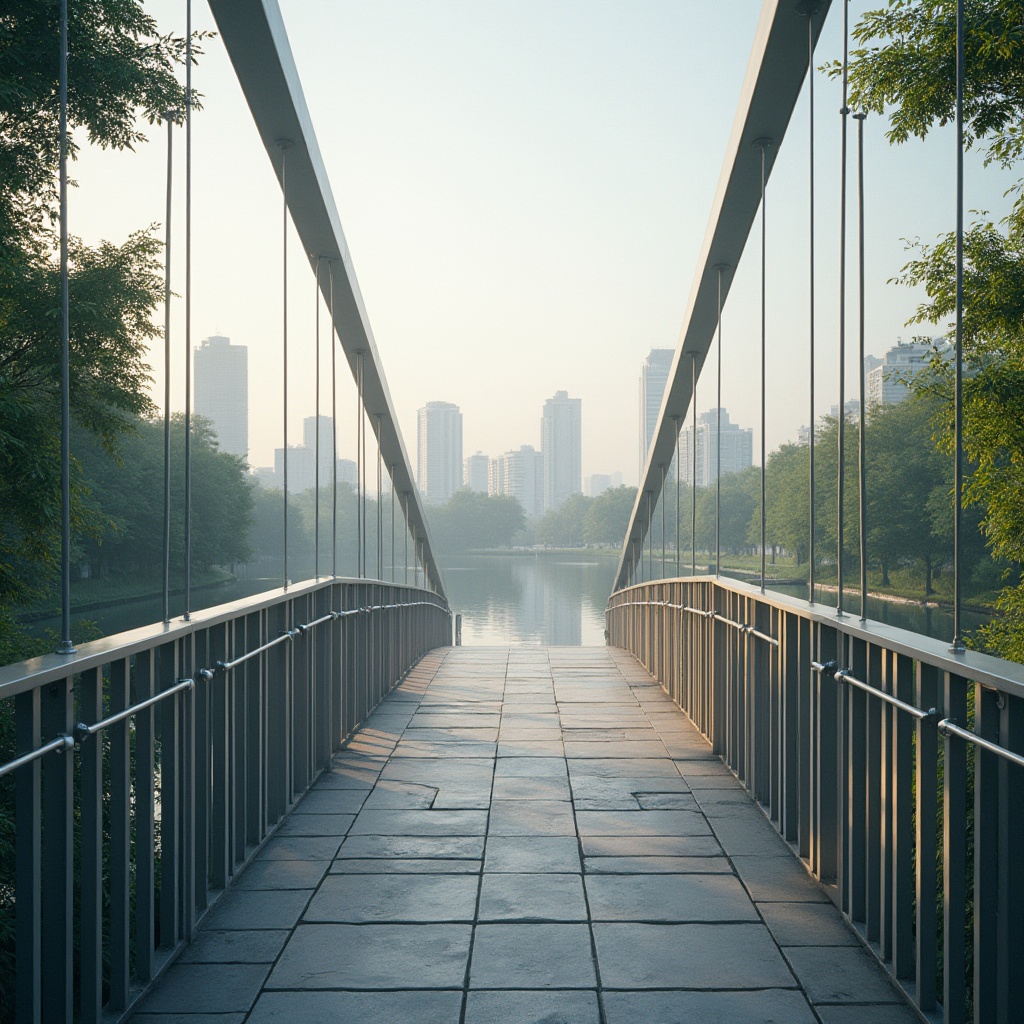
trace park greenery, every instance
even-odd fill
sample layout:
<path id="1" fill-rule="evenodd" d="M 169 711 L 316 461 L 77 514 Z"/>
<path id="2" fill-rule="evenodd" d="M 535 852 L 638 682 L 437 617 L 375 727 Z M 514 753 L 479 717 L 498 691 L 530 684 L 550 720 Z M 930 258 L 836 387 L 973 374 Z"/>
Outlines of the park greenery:
<path id="1" fill-rule="evenodd" d="M 963 356 L 965 373 L 963 412 L 964 449 L 971 464 L 965 487 L 965 500 L 979 514 L 981 530 L 993 558 L 1006 566 L 1006 578 L 999 603 L 1002 616 L 982 632 L 981 642 L 993 652 L 1024 662 L 1024 391 L 1024 178 L 1019 179 L 1010 194 L 1015 196 L 1010 213 L 997 223 L 980 216 L 968 229 L 964 242 Z M 926 136 L 954 119 L 956 93 L 955 6 L 943 0 L 891 0 L 886 8 L 866 13 L 854 31 L 857 46 L 850 63 L 851 107 L 888 116 L 892 144 Z M 976 0 L 966 6 L 965 37 L 964 127 L 966 145 L 983 149 L 986 163 L 1014 170 L 1024 162 L 1024 13 L 1019 0 Z M 912 257 L 898 280 L 908 285 L 923 286 L 926 296 L 912 322 L 951 325 L 955 309 L 955 236 L 949 232 L 932 243 L 912 243 Z M 942 406 L 935 429 L 939 446 L 948 454 L 952 449 L 952 369 L 937 360 L 930 388 Z"/>

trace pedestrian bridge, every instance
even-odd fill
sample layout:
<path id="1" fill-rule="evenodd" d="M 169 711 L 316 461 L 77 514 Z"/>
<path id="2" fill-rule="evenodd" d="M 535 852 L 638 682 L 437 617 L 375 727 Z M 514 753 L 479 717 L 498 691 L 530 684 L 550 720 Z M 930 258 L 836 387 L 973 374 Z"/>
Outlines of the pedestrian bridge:
<path id="1" fill-rule="evenodd" d="M 138 1023 L 275 1021 L 449 1024 L 501 1021 L 581 1024 L 688 1021 L 728 1024 L 916 1021 L 890 979 L 711 747 L 655 680 L 628 653 L 610 648 L 452 648 L 429 652 L 376 708 L 209 913 L 202 928 L 132 1019 Z"/>
<path id="2" fill-rule="evenodd" d="M 176 1024 L 357 1021 L 771 1024 L 895 1024 L 914 1020 L 1008 1024 L 1020 1018 L 1016 973 L 1024 957 L 1024 668 L 964 649 L 959 622 L 959 516 L 952 646 L 844 612 L 843 470 L 838 473 L 836 609 L 772 593 L 765 585 L 765 459 L 761 459 L 761 588 L 696 571 L 695 540 L 683 577 L 677 492 L 674 546 L 661 503 L 658 579 L 654 544 L 660 495 L 680 477 L 679 436 L 758 208 L 762 216 L 762 425 L 765 406 L 765 187 L 831 4 L 766 0 L 686 317 L 606 612 L 608 648 L 453 648 L 453 612 L 276 2 L 210 0 L 217 24 L 283 193 L 283 587 L 199 613 L 190 608 L 190 485 L 184 500 L 184 615 L 169 612 L 170 462 L 165 448 L 164 621 L 79 647 L 72 645 L 70 487 L 62 488 L 62 639 L 56 654 L 0 669 L 0 700 L 9 723 L 0 778 L 14 792 L 15 821 L 0 892 L 13 927 L 0 948 L 15 977 L 1 976 L 18 1022 Z M 357 389 L 357 575 L 338 575 L 336 527 L 325 571 L 317 479 L 312 579 L 294 583 L 288 575 L 288 220 L 316 276 L 316 366 L 320 363 L 319 309 L 328 308 L 333 394 L 339 353 Z M 376 570 L 366 537 L 367 426 L 376 441 L 377 498 L 390 477 L 390 559 L 377 500 Z M 70 388 L 63 374 L 61 476 L 70 476 Z M 808 523 L 816 523 L 811 430 Z M 62 360 L 70 359 L 65 273 Z M 861 611 L 867 608 L 866 552 L 862 546 Z"/>

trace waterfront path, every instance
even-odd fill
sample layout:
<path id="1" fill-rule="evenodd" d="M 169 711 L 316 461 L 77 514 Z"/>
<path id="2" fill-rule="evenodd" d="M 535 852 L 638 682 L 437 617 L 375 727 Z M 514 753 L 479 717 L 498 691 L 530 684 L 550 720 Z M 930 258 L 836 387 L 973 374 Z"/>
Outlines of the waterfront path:
<path id="1" fill-rule="evenodd" d="M 135 1024 L 339 1024 L 526 1024 L 683 1024 L 903 1024 L 917 1020 L 832 904 L 687 719 L 631 656 L 613 648 L 451 648 L 429 654 L 380 706 L 209 914 L 200 933 L 134 1016 Z"/>

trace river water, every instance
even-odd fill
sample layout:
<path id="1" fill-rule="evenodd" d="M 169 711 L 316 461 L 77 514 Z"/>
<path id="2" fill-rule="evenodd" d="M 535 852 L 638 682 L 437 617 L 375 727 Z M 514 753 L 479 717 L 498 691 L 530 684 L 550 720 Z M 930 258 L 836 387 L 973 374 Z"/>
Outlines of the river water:
<path id="1" fill-rule="evenodd" d="M 605 609 L 617 566 L 617 556 L 583 551 L 576 553 L 526 552 L 448 557 L 441 566 L 452 611 L 462 615 L 462 641 L 464 645 L 521 644 L 568 646 L 604 644 Z M 952 638 L 952 616 L 947 610 L 869 598 L 868 617 L 943 640 Z M 93 621 L 105 636 L 159 621 L 162 612 L 159 596 L 75 615 Z M 214 606 L 280 586 L 280 579 L 246 577 L 193 591 L 193 610 Z M 964 629 L 974 629 L 985 621 L 985 616 L 964 612 Z M 818 593 L 818 602 L 825 608 L 835 608 L 835 593 Z M 845 605 L 851 615 L 859 613 L 859 598 L 848 592 Z M 805 598 L 806 585 L 778 587 L 781 591 Z M 34 623 L 34 630 L 59 627 L 59 620 Z"/>

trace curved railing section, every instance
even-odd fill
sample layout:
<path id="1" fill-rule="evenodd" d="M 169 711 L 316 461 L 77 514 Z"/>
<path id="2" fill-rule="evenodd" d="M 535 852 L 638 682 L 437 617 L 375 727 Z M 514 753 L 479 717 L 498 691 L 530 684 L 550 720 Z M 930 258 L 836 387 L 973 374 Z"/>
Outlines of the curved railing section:
<path id="1" fill-rule="evenodd" d="M 651 582 L 615 592 L 607 608 L 608 642 L 631 652 L 655 676 L 708 740 L 918 1007 L 947 1021 L 1013 1019 L 1015 967 L 1024 948 L 1024 666 L 973 652 L 953 654 L 945 643 L 868 620 L 836 616 L 833 610 L 722 578 L 702 577 Z"/>
<path id="2" fill-rule="evenodd" d="M 147 627 L 81 646 L 74 657 L 53 655 L 0 669 L 0 701 L 14 702 L 17 755 L 0 768 L 16 789 L 16 1020 L 96 1020 L 128 1010 L 193 934 L 202 917 L 368 714 L 428 650 L 451 644 L 451 614 L 445 599 L 432 591 L 362 579 L 330 579 L 303 583 L 197 613 L 191 621 Z"/>

